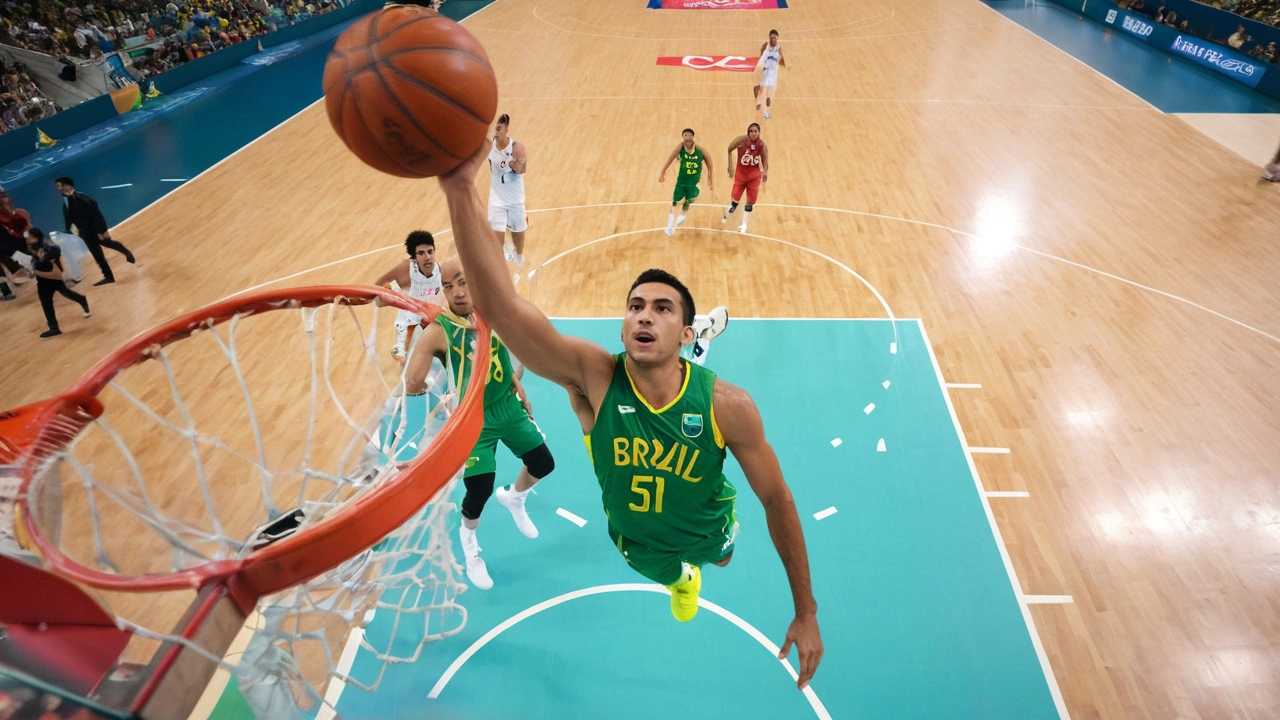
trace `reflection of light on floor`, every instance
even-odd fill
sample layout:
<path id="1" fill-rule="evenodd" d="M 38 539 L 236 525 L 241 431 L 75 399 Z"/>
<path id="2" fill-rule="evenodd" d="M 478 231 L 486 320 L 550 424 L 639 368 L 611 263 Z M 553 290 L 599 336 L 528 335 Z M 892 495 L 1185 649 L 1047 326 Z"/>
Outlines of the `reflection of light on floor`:
<path id="1" fill-rule="evenodd" d="M 1115 511 L 1098 513 L 1093 516 L 1094 525 L 1108 541 L 1118 543 L 1147 542 L 1152 534 L 1165 536 L 1161 542 L 1202 534 L 1211 529 L 1212 522 L 1202 517 L 1193 494 L 1186 492 L 1172 493 L 1157 493 L 1136 501 L 1128 513 Z"/>
<path id="2" fill-rule="evenodd" d="M 980 267 L 987 268 L 997 266 L 1016 246 L 1016 241 L 1021 234 L 1023 227 L 1023 214 L 1021 205 L 1002 195 L 991 195 L 984 198 L 979 206 L 976 218 L 973 245 L 975 263 Z"/>
<path id="3" fill-rule="evenodd" d="M 1095 408 L 1084 408 L 1065 412 L 1065 416 L 1068 422 L 1077 429 L 1084 431 L 1101 431 L 1109 424 L 1112 414 L 1105 409 Z"/>

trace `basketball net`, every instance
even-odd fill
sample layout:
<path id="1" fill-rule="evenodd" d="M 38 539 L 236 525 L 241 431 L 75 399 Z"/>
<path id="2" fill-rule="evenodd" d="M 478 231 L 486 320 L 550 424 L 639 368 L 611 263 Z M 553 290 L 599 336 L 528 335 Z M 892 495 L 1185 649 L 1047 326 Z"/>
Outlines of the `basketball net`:
<path id="1" fill-rule="evenodd" d="M 104 409 L 65 444 L 44 453 L 32 472 L 27 497 L 30 520 L 45 541 L 76 565 L 106 574 L 145 579 L 245 560 L 258 550 L 293 534 L 299 535 L 400 479 L 407 464 L 434 445 L 456 407 L 457 391 L 438 371 L 425 396 L 405 397 L 405 373 L 390 356 L 391 340 L 380 341 L 378 304 L 360 306 L 337 301 L 270 312 L 240 312 L 218 326 L 210 321 L 180 342 L 150 345 L 141 361 L 126 366 L 95 394 Z M 390 664 L 416 661 L 426 643 L 460 632 L 468 617 L 456 597 L 466 589 L 451 544 L 452 492 L 462 468 L 443 469 L 448 480 L 429 502 L 379 542 L 302 583 L 263 597 L 226 658 L 200 647 L 173 631 L 172 617 L 140 593 L 116 587 L 95 596 L 134 637 L 184 644 L 230 671 L 259 719 L 323 715 L 327 692 L 346 684 L 373 691 Z M 390 635 L 371 639 L 362 630 L 375 615 L 390 615 Z M 351 671 L 352 649 L 357 646 L 365 652 L 356 674 Z"/>

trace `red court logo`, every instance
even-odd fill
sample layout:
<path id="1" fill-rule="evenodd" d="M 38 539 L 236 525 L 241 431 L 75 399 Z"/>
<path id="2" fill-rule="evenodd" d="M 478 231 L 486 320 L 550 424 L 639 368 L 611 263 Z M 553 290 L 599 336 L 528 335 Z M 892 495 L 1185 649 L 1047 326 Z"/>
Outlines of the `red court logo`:
<path id="1" fill-rule="evenodd" d="M 716 10 L 725 9 L 747 10 L 787 8 L 786 0 L 661 0 L 662 9 L 712 9 Z M 651 7 L 655 6 L 651 3 Z"/>
<path id="2" fill-rule="evenodd" d="M 657 65 L 685 67 L 703 71 L 717 71 L 750 72 L 756 68 L 756 61 L 742 56 L 709 56 L 687 55 L 685 56 L 666 56 L 657 58 Z"/>

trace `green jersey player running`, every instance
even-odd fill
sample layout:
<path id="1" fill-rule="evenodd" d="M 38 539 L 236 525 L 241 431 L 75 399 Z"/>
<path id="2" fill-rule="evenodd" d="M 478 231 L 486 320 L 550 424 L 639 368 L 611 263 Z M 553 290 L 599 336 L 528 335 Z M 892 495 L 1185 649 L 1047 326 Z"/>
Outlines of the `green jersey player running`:
<path id="1" fill-rule="evenodd" d="M 704 167 L 707 171 L 709 189 L 714 193 L 714 175 L 709 157 L 694 141 L 694 130 L 687 128 L 682 131 L 682 142 L 667 158 L 660 173 L 659 184 L 665 181 L 666 171 L 673 161 L 679 159 L 671 210 L 665 232 L 669 236 L 673 236 L 675 226 L 684 222 L 686 218 L 685 213 L 700 193 L 698 186 Z M 678 219 L 676 215 L 676 208 L 683 200 L 683 204 Z"/>
<path id="2" fill-rule="evenodd" d="M 678 621 L 692 620 L 697 610 L 702 564 L 727 565 L 734 549 L 736 491 L 722 471 L 727 452 L 732 452 L 765 510 L 769 530 L 789 580 L 795 614 L 787 630 L 780 657 L 786 657 L 793 642 L 801 654 L 798 687 L 806 687 L 823 654 L 803 535 L 794 501 L 764 431 L 759 412 L 747 392 L 721 380 L 711 371 L 680 358 L 681 347 L 694 342 L 694 301 L 684 284 L 663 270 L 648 270 L 628 290 L 621 337 L 625 352 L 614 355 L 584 339 L 562 336 L 538 308 L 517 294 L 508 275 L 501 250 L 489 233 L 485 211 L 473 181 L 485 153 L 479 152 L 439 179 L 447 201 L 457 246 L 477 309 L 528 369 L 565 387 L 583 431 L 602 494 L 611 540 L 634 570 L 671 589 L 671 609 Z"/>

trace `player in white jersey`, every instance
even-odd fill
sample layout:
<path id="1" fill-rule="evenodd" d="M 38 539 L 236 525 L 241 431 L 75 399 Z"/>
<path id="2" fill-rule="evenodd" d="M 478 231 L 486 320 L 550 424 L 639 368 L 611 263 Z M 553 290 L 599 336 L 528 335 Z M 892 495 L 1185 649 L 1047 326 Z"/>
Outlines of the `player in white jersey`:
<path id="1" fill-rule="evenodd" d="M 764 118 L 769 120 L 771 103 L 776 90 L 779 67 L 787 66 L 779 44 L 779 34 L 777 30 L 770 30 L 768 42 L 762 45 L 760 58 L 756 68 L 761 70 L 760 84 L 756 88 L 756 111 L 764 110 Z"/>
<path id="2" fill-rule="evenodd" d="M 491 178 L 488 206 L 488 219 L 491 227 L 504 247 L 506 259 L 519 267 L 523 265 L 525 234 L 528 225 L 525 207 L 524 177 L 527 167 L 526 147 L 508 137 L 509 116 L 503 113 L 497 121 L 489 155 Z M 505 232 L 511 230 L 512 245 L 505 245 Z"/>
<path id="3" fill-rule="evenodd" d="M 391 287 L 407 294 L 411 297 L 438 305 L 443 305 L 443 295 L 440 269 L 434 258 L 435 248 L 433 236 L 428 231 L 413 231 L 408 236 L 404 244 L 410 258 L 408 263 L 400 262 L 377 279 L 375 285 Z M 421 316 L 405 310 L 399 310 L 395 324 L 396 340 L 391 353 L 399 360 L 404 360 L 406 348 L 412 339 L 413 331 L 422 320 Z M 399 287 L 392 287 L 393 281 Z"/>

